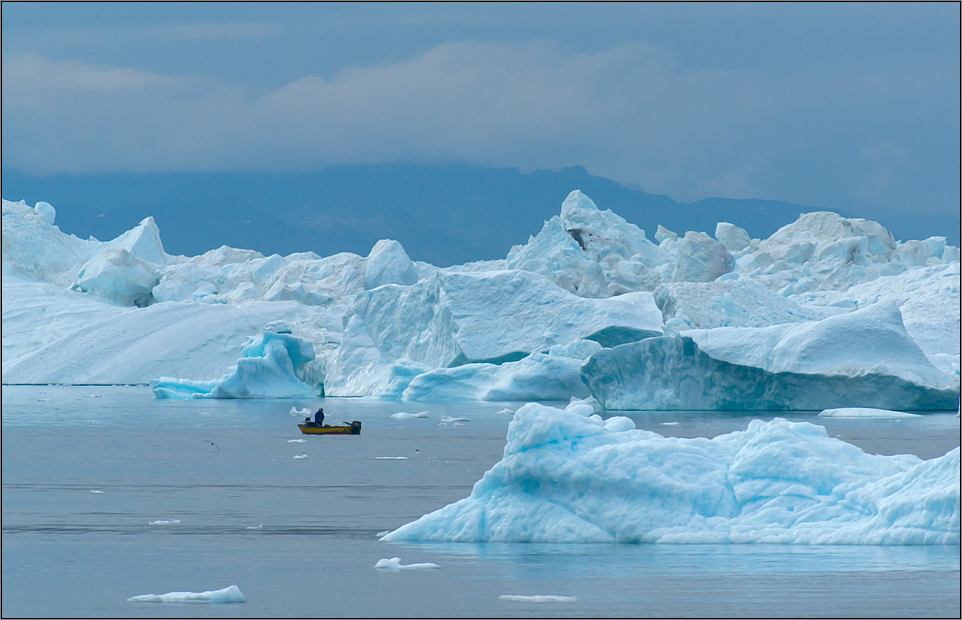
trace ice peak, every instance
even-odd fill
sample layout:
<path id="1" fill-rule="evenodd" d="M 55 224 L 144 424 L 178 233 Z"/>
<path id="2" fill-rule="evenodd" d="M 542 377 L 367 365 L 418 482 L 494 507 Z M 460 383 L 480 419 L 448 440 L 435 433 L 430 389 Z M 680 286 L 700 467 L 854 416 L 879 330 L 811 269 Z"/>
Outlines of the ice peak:
<path id="1" fill-rule="evenodd" d="M 586 195 L 580 190 L 572 190 L 564 201 L 562 205 L 561 215 L 562 219 L 569 219 L 573 212 L 578 211 L 583 211 L 588 210 L 599 211 L 597 205 Z"/>
<path id="2" fill-rule="evenodd" d="M 158 265 L 164 265 L 168 263 L 168 256 L 164 251 L 159 229 L 153 217 L 148 215 L 137 226 L 119 236 L 109 244 L 113 247 L 126 250 L 141 260 Z"/>

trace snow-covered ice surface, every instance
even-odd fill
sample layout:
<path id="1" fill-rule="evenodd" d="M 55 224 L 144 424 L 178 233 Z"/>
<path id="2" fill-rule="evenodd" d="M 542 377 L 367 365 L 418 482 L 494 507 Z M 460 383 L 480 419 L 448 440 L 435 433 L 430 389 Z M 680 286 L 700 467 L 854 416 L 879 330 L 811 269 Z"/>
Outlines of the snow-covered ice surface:
<path id="1" fill-rule="evenodd" d="M 925 461 L 913 455 L 880 456 L 866 453 L 854 445 L 828 436 L 824 428 L 804 422 L 752 420 L 747 429 L 709 439 L 664 437 L 654 432 L 638 430 L 628 417 L 600 418 L 587 404 L 573 403 L 563 410 L 531 402 L 517 411 L 509 426 L 503 458 L 476 483 L 470 496 L 411 522 L 382 537 L 386 541 L 602 543 L 606 542 L 852 544 L 871 545 L 958 544 L 960 540 L 960 453 L 957 447 L 943 456 Z"/>
<path id="2" fill-rule="evenodd" d="M 52 204 L 3 201 L 3 384 L 154 384 L 158 397 L 223 398 L 303 398 L 311 393 L 426 402 L 469 400 L 566 400 L 591 396 L 608 409 L 817 409 L 865 407 L 918 411 L 956 408 L 959 391 L 959 250 L 940 237 L 899 242 L 879 223 L 823 212 L 807 213 L 766 239 L 752 239 L 735 224 L 720 221 L 714 231 L 676 233 L 660 227 L 653 237 L 575 190 L 539 232 L 502 259 L 441 268 L 411 260 L 397 241 L 380 240 L 366 257 L 345 253 L 322 257 L 310 252 L 268 256 L 224 246 L 195 257 L 167 255 L 152 217 L 108 243 L 61 233 Z"/>
<path id="3" fill-rule="evenodd" d="M 246 603 L 246 598 L 236 584 L 216 591 L 193 592 L 172 592 L 160 595 L 151 594 L 134 596 L 126 599 L 131 602 L 166 603 L 202 603 L 219 604 Z"/>

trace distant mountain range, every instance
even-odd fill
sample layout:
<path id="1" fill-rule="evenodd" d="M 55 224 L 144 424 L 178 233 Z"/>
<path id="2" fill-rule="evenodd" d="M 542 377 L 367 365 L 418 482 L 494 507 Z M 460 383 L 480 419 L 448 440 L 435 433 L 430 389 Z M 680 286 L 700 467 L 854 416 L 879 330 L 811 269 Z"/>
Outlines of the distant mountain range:
<path id="1" fill-rule="evenodd" d="M 727 221 L 746 229 L 753 238 L 766 237 L 807 211 L 834 210 L 770 200 L 708 198 L 691 203 L 679 203 L 669 197 L 628 188 L 608 179 L 592 175 L 581 165 L 556 171 L 540 170 L 524 175 L 518 169 L 473 167 L 463 164 L 436 165 L 362 165 L 329 167 L 317 172 L 289 174 L 237 173 L 123 173 L 34 177 L 11 171 L 2 172 L 2 197 L 8 200 L 47 201 L 57 208 L 57 224 L 63 232 L 111 240 L 149 215 L 154 216 L 169 254 L 197 255 L 222 245 L 259 250 L 264 255 L 311 251 L 324 256 L 344 251 L 366 256 L 380 238 L 399 240 L 411 258 L 440 266 L 505 257 L 512 245 L 520 244 L 539 232 L 545 220 L 559 213 L 561 204 L 571 190 L 580 189 L 602 209 L 610 209 L 645 230 L 651 240 L 659 224 L 680 234 L 692 229 L 713 234 L 717 221 Z M 899 239 L 923 239 L 934 235 L 945 236 L 950 244 L 959 245 L 959 215 L 904 215 L 879 219 Z M 865 217 L 838 211 L 847 217 Z"/>

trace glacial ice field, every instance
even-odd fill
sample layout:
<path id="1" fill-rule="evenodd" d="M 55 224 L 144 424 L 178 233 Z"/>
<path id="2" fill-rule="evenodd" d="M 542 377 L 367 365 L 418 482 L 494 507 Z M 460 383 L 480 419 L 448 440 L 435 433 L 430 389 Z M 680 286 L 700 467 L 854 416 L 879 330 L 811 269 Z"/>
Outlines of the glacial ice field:
<path id="1" fill-rule="evenodd" d="M 908 411 L 957 410 L 959 403 L 959 250 L 940 237 L 899 242 L 879 223 L 825 212 L 806 213 L 767 239 L 752 239 L 737 225 L 719 222 L 712 236 L 693 230 L 680 235 L 659 226 L 653 237 L 575 190 L 538 233 L 500 259 L 443 268 L 411 260 L 397 241 L 381 240 L 366 257 L 346 253 L 322 257 L 310 252 L 270 256 L 225 246 L 194 257 L 167 255 L 152 217 L 110 242 L 79 238 L 59 231 L 53 205 L 3 201 L 2 272 L 2 375 L 4 384 L 152 384 L 157 398 L 302 398 L 313 394 L 411 401 L 551 401 L 592 398 L 606 410 L 809 410 L 863 408 Z"/>

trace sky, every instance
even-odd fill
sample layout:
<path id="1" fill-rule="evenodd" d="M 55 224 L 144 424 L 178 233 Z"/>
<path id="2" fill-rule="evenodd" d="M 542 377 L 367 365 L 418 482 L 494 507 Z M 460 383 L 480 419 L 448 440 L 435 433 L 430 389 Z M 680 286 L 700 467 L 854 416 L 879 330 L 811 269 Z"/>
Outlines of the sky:
<path id="1" fill-rule="evenodd" d="M 577 165 L 627 186 L 689 202 L 707 197 L 772 199 L 868 214 L 889 212 L 958 213 L 960 208 L 960 5 L 956 3 L 708 3 L 529 3 L 374 3 L 2 3 L 2 168 L 33 174 L 183 171 L 305 172 L 336 164 L 461 162 L 529 171 Z"/>

